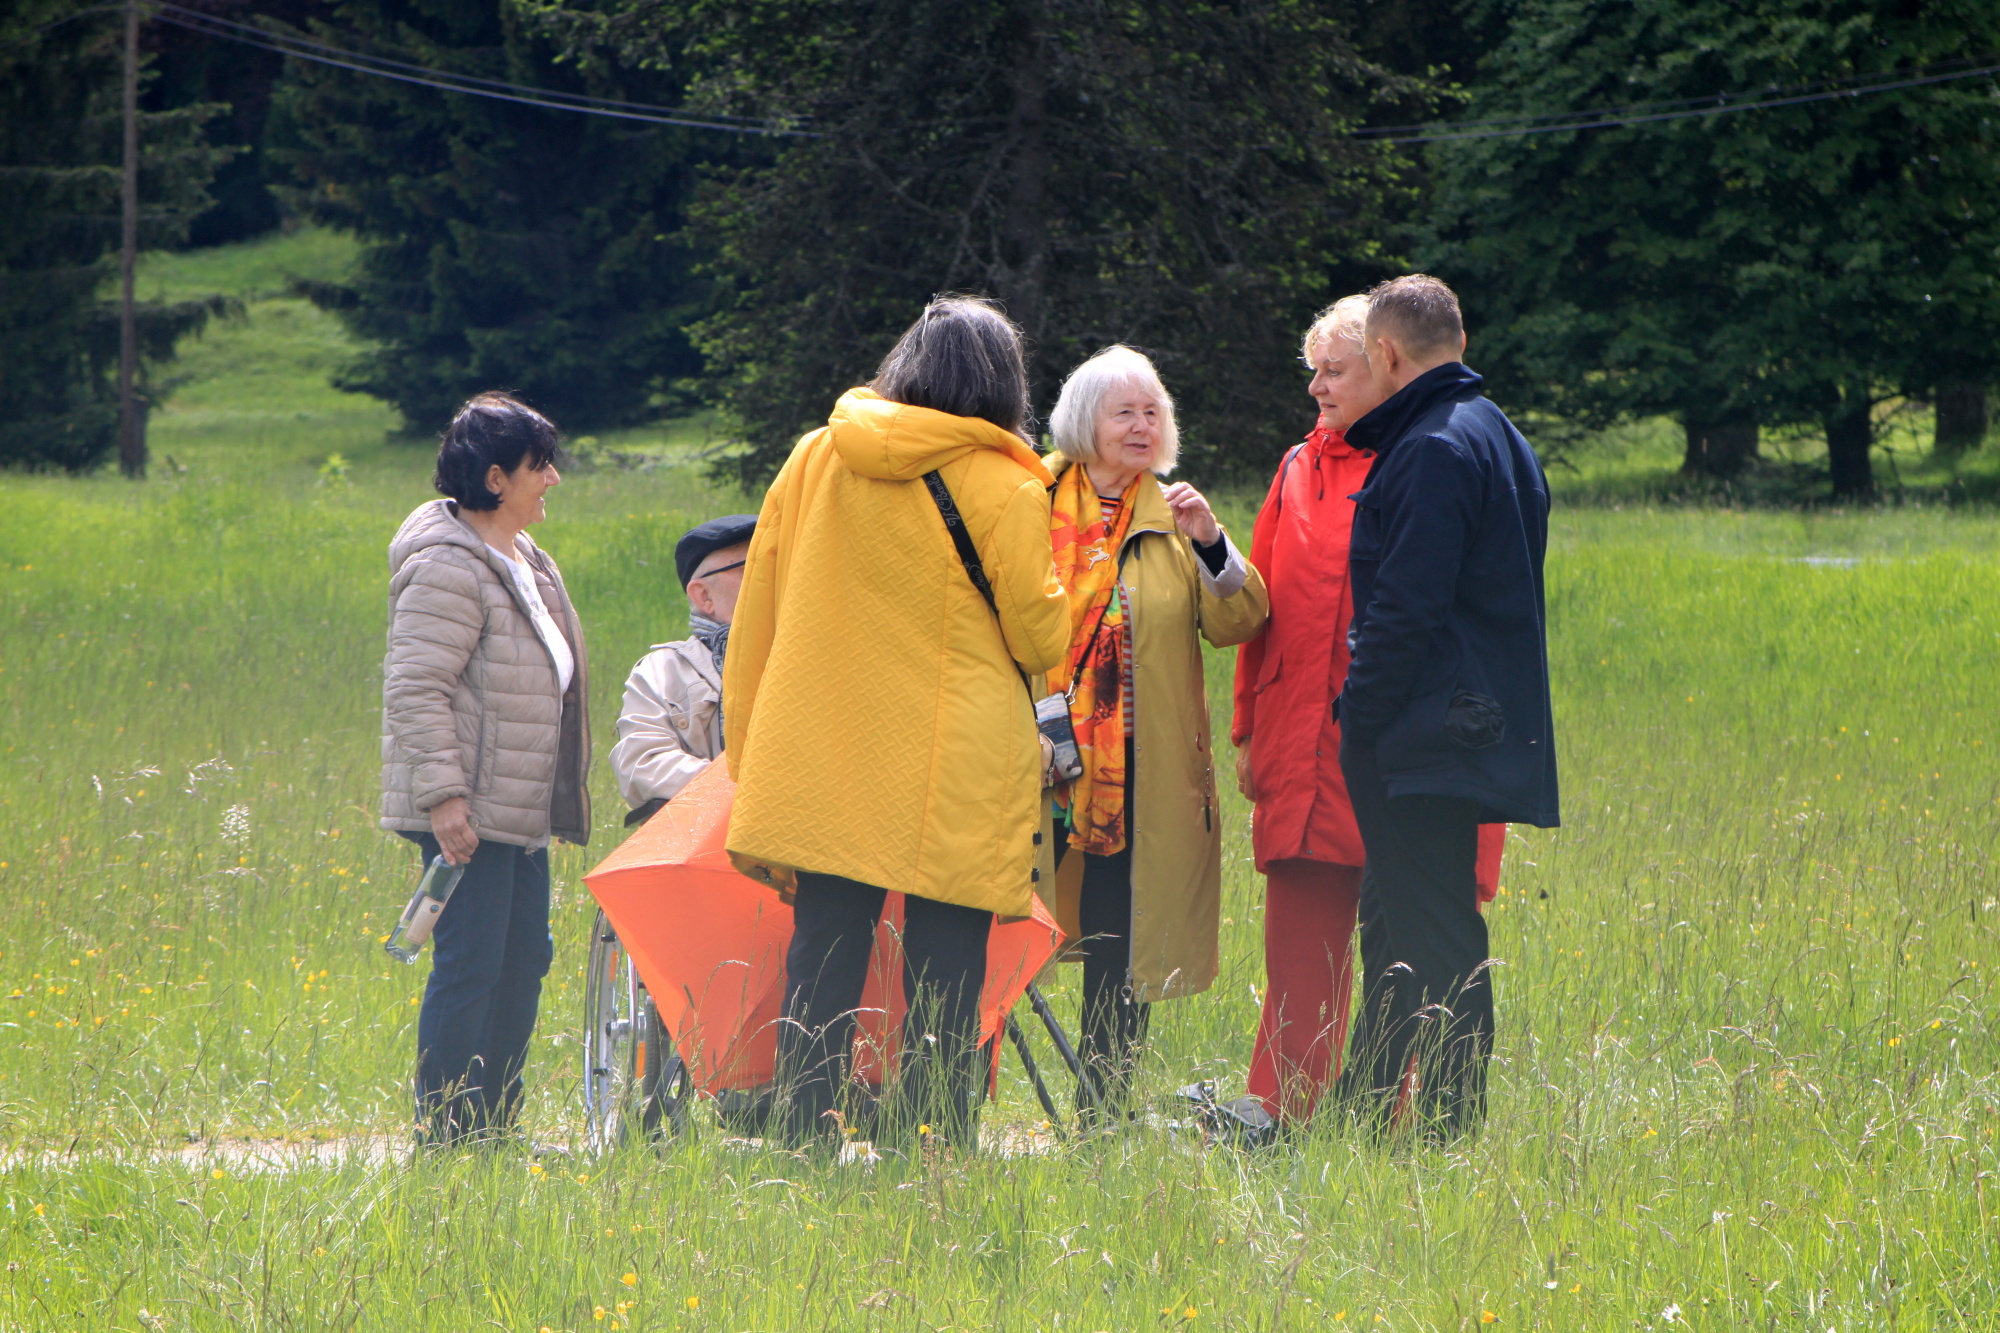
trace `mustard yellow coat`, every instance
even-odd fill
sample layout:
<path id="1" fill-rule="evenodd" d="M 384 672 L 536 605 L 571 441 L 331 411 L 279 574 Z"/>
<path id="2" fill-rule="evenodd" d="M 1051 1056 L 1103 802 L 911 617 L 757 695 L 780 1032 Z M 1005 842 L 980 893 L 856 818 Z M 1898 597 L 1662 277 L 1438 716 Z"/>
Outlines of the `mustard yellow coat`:
<path id="1" fill-rule="evenodd" d="M 1068 644 L 1070 612 L 1050 556 L 1048 472 L 1024 440 L 988 422 L 890 402 L 864 388 L 844 394 L 826 427 L 801 438 L 764 500 L 731 630 L 724 677 L 726 752 L 738 786 L 727 845 L 738 856 L 1013 916 L 1030 912 L 1041 824 L 1040 749 L 1023 670 L 1037 677 L 1061 662 Z M 922 476 L 939 469 L 966 523 L 998 601 L 998 618 L 969 580 Z"/>
<path id="2" fill-rule="evenodd" d="M 1229 597 L 1217 596 L 1199 576 L 1199 557 L 1174 523 L 1157 478 L 1146 473 L 1135 496 L 1135 508 L 1121 554 L 1133 645 L 1134 788 L 1128 811 L 1132 836 L 1133 919 L 1129 983 L 1135 999 L 1150 1002 L 1200 993 L 1214 981 L 1218 968 L 1222 836 L 1214 751 L 1199 638 L 1217 647 L 1235 646 L 1255 637 L 1266 621 L 1270 601 L 1261 577 L 1252 565 L 1242 588 Z M 1067 935 L 1075 939 L 1084 857 L 1071 852 L 1057 874 L 1056 914 Z M 1053 455 L 1048 462 L 1057 474 L 1072 464 Z"/>

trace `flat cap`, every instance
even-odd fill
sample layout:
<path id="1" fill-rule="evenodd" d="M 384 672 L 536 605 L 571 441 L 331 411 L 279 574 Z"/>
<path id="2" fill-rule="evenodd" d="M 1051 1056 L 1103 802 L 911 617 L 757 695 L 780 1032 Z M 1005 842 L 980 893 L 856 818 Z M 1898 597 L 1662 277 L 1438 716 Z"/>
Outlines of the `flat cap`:
<path id="1" fill-rule="evenodd" d="M 677 572 L 684 588 L 690 583 L 702 561 L 715 551 L 746 543 L 752 538 L 757 524 L 757 516 L 752 514 L 736 514 L 709 520 L 690 530 L 679 539 L 675 553 Z"/>

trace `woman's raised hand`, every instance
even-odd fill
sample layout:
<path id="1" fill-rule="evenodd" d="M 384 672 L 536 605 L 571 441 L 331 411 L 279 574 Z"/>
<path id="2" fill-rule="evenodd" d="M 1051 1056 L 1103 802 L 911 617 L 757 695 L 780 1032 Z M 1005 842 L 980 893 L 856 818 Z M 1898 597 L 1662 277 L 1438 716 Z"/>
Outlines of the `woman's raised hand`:
<path id="1" fill-rule="evenodd" d="M 1188 483 L 1178 482 L 1164 488 L 1163 497 L 1173 513 L 1176 524 L 1185 535 L 1198 545 L 1210 546 L 1220 538 L 1221 529 L 1206 499 Z"/>

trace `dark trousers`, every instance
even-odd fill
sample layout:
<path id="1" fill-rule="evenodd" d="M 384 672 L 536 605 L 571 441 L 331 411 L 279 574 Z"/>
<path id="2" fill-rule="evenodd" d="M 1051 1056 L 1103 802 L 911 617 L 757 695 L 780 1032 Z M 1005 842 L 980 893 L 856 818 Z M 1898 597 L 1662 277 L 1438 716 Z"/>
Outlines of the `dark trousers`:
<path id="1" fill-rule="evenodd" d="M 483 839 L 436 925 L 433 936 L 433 962 L 418 1021 L 419 1054 L 415 1088 L 419 1124 L 427 1140 L 446 1144 L 467 1135 L 505 1130 L 513 1121 L 521 1100 L 523 1068 L 536 1019 L 542 983 L 552 964 L 548 852 Z M 426 864 L 440 853 L 435 837 L 417 836 Z"/>
<path id="2" fill-rule="evenodd" d="M 979 1034 L 979 1001 L 985 977 L 992 913 L 906 894 L 902 940 L 906 1005 L 897 1090 L 879 1110 L 877 1138 L 886 1141 L 906 1139 L 925 1124 L 949 1141 L 971 1146 L 984 1084 Z M 834 1110 L 846 1081 L 855 1023 L 886 891 L 842 877 L 801 871 L 793 907 L 794 934 L 788 951 L 784 1017 L 778 1036 L 778 1071 L 786 1090 L 781 1128 L 786 1141 L 798 1143 L 837 1129 L 826 1113 Z"/>
<path id="3" fill-rule="evenodd" d="M 1079 950 L 1083 961 L 1083 997 L 1080 1054 L 1110 1110 L 1125 1101 L 1148 1026 L 1151 1005 L 1134 1000 L 1130 985 L 1132 908 L 1132 847 L 1130 837 L 1122 851 L 1106 856 L 1085 853 L 1079 903 Z M 1066 834 L 1059 831 L 1056 852 L 1058 866 L 1069 851 Z"/>
<path id="4" fill-rule="evenodd" d="M 1367 857 L 1358 898 L 1364 997 L 1340 1083 L 1343 1100 L 1381 1128 L 1394 1119 L 1413 1059 L 1420 1090 L 1409 1109 L 1424 1132 L 1448 1137 L 1476 1123 L 1484 1115 L 1486 1070 L 1495 1025 L 1486 922 L 1478 909 L 1475 868 L 1480 807 L 1472 800 L 1440 796 L 1390 797 L 1369 746 L 1343 744 L 1339 758 Z"/>

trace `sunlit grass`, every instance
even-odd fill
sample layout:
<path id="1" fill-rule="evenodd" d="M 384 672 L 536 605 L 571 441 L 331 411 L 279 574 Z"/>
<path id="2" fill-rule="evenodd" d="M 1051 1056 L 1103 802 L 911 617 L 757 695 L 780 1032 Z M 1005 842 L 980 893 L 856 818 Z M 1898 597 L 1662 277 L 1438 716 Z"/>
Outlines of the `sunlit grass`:
<path id="1" fill-rule="evenodd" d="M 391 965 L 378 946 L 416 868 L 407 845 L 374 829 L 386 539 L 426 490 L 427 449 L 395 436 L 391 413 L 324 387 L 339 329 L 296 301 L 269 298 L 189 351 L 192 381 L 155 423 L 155 448 L 183 466 L 146 483 L 0 476 L 0 1174 L 0 1327 L 477 1329 L 1482 1329 L 1990 1328 L 2000 1295 L 1991 1206 L 2000 1111 L 1995 1032 L 1995 651 L 2000 642 L 1999 520 L 1982 514 L 1562 510 L 1554 535 L 1549 584 L 1567 827 L 1515 834 L 1493 919 L 1501 1022 L 1490 1127 L 1450 1153 L 1389 1153 L 1327 1131 L 1250 1158 L 1150 1128 L 1056 1154 L 844 1169 L 725 1146 L 711 1129 L 675 1150 L 536 1161 L 518 1151 L 382 1166 L 365 1137 L 401 1134 L 421 968 Z M 589 908 L 579 876 L 617 840 L 620 810 L 602 762 L 624 672 L 648 644 L 685 631 L 670 545 L 686 525 L 755 500 L 712 490 L 687 462 L 566 480 L 537 536 L 560 559 L 590 635 L 599 832 L 588 849 L 558 851 L 557 958 L 530 1069 L 532 1134 L 574 1143 L 580 1119 L 574 1034 Z M 1155 1100 L 1197 1075 L 1240 1089 L 1261 985 L 1261 916 L 1241 805 L 1230 792 L 1223 974 L 1207 996 L 1158 1007 L 1143 1090 Z M 206 1146 L 233 1137 L 348 1141 L 353 1160 L 273 1173 Z M 1009 1055 L 989 1127 L 1019 1130 L 1042 1118 Z M 1229 658 L 1213 655 L 1211 697 L 1225 703 Z M 1073 977 L 1060 976 L 1055 1001 L 1074 1015 Z M 1241 532 L 1249 496 L 1222 505 Z"/>

